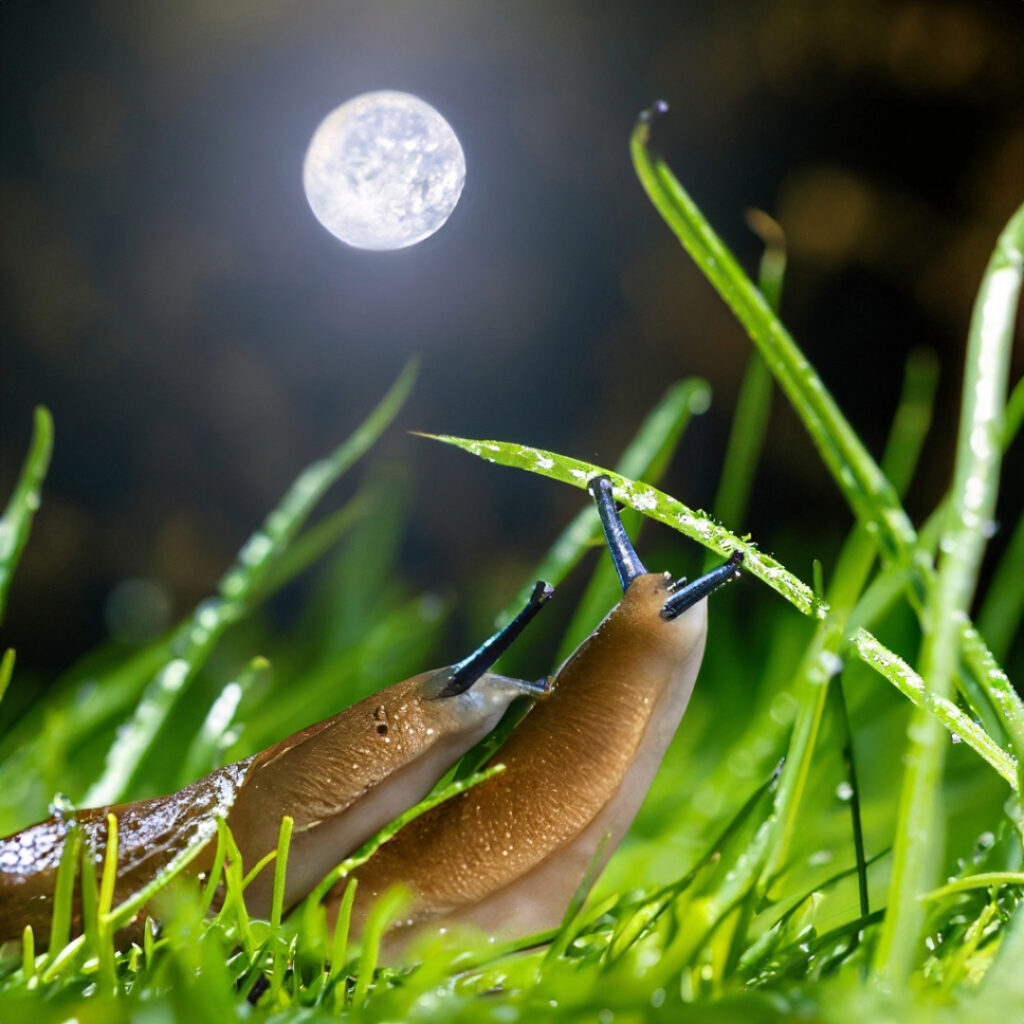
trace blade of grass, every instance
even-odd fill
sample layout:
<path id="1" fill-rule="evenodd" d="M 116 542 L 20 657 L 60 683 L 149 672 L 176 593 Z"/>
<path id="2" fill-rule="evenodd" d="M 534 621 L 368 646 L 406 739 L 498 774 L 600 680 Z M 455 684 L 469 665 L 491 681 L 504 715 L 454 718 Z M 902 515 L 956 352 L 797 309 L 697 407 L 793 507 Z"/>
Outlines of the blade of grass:
<path id="1" fill-rule="evenodd" d="M 842 736 L 842 755 L 849 788 L 849 803 L 858 882 L 858 894 L 861 916 L 866 917 L 870 912 L 870 903 L 867 872 L 867 868 L 861 812 L 860 791 L 851 726 L 841 677 L 837 678 L 830 689 L 836 708 L 836 717 L 840 724 Z M 859 940 L 858 935 L 849 951 L 852 952 Z"/>
<path id="2" fill-rule="evenodd" d="M 487 461 L 526 470 L 584 490 L 592 477 L 603 474 L 611 480 L 615 499 L 661 522 L 725 557 L 737 550 L 744 553 L 743 571 L 759 579 L 805 614 L 823 618 L 828 611 L 815 597 L 811 589 L 774 559 L 758 550 L 751 541 L 735 535 L 702 512 L 696 511 L 646 483 L 635 481 L 603 467 L 544 450 L 506 442 L 474 440 L 444 435 L 422 435 L 460 448 Z"/>
<path id="3" fill-rule="evenodd" d="M 356 431 L 327 457 L 312 464 L 298 477 L 281 502 L 242 548 L 236 562 L 221 579 L 218 595 L 199 605 L 191 621 L 180 630 L 172 646 L 178 654 L 158 672 L 145 691 L 130 722 L 119 733 L 108 753 L 105 769 L 99 779 L 90 787 L 83 801 L 90 806 L 115 803 L 127 793 L 142 758 L 150 748 L 170 712 L 227 627 L 240 619 L 263 589 L 271 571 L 323 495 L 352 464 L 365 453 L 394 419 L 411 390 L 416 374 L 416 361 L 410 361 L 380 403 Z"/>
<path id="4" fill-rule="evenodd" d="M 1015 886 L 1024 887 L 1024 872 L 1004 871 L 1000 872 L 988 872 L 957 879 L 926 894 L 923 898 L 929 900 L 940 900 L 955 895 L 982 888 L 997 888 L 1003 886 Z"/>
<path id="5" fill-rule="evenodd" d="M 340 904 L 335 922 L 328 981 L 336 981 L 346 962 L 348 939 L 350 931 L 352 910 L 359 880 L 353 877 L 347 884 Z"/>
<path id="6" fill-rule="evenodd" d="M 115 991 L 117 987 L 113 931 L 108 927 L 117 874 L 119 840 L 118 819 L 114 813 L 108 813 L 106 817 L 107 829 L 105 852 L 100 881 L 96 915 L 97 920 L 96 937 L 101 979 L 108 991 Z"/>
<path id="7" fill-rule="evenodd" d="M 917 536 L 892 484 L 871 457 L 799 347 L 665 163 L 650 151 L 650 127 L 654 114 L 668 108 L 660 104 L 640 117 L 631 137 L 630 148 L 635 170 L 647 195 L 673 233 L 746 330 L 800 418 L 824 462 L 859 521 L 869 529 L 884 558 L 910 570 L 905 578 L 911 602 L 918 606 L 934 581 L 935 572 L 924 552 L 916 545 Z M 999 240 L 1007 280 L 1020 269 L 1019 210 Z M 1024 716 L 1024 705 L 1015 694 L 1014 707 Z M 1000 712 L 1004 706 L 994 697 L 993 706 Z M 1016 741 L 1024 747 L 1024 734 L 1018 733 Z"/>
<path id="8" fill-rule="evenodd" d="M 15 663 L 15 650 L 12 648 L 7 648 L 0 660 L 0 701 L 1 703 L 11 680 Z"/>
<path id="9" fill-rule="evenodd" d="M 748 333 L 804 424 L 822 457 L 863 521 L 879 522 L 879 538 L 886 550 L 900 562 L 908 558 L 915 533 L 893 490 L 790 335 L 757 287 L 753 284 L 665 163 L 649 151 L 651 117 L 641 117 L 631 136 L 630 149 L 635 171 L 648 196 L 666 223 Z"/>
<path id="10" fill-rule="evenodd" d="M 943 530 L 937 576 L 926 605 L 920 670 L 932 699 L 947 699 L 951 692 L 958 651 L 958 636 L 951 626 L 966 619 L 976 583 L 987 530 L 995 511 L 1008 376 L 1017 305 L 1024 273 L 1024 205 L 1007 223 L 986 269 L 977 298 L 969 332 L 950 514 Z M 878 976 L 900 988 L 906 983 L 918 955 L 924 913 L 918 896 L 933 888 L 944 844 L 939 802 L 946 748 L 938 721 L 924 709 L 915 710 L 910 726 L 888 910 L 873 965 Z M 1019 770 L 1024 759 L 1024 731 L 1009 731 L 1017 753 Z"/>
<path id="11" fill-rule="evenodd" d="M 272 999 L 276 1000 L 282 983 L 285 967 L 282 946 L 279 935 L 283 909 L 289 850 L 293 831 L 294 819 L 286 814 L 281 821 L 277 846 L 270 921 L 272 937 L 272 976 L 271 987 Z"/>
<path id="12" fill-rule="evenodd" d="M 24 980 L 29 988 L 33 988 L 36 970 L 35 948 L 34 935 L 31 925 L 25 925 L 22 934 L 22 972 Z"/>
<path id="13" fill-rule="evenodd" d="M 51 415 L 45 407 L 40 406 L 35 409 L 33 433 L 29 449 L 15 488 L 0 520 L 0 624 L 4 618 L 9 590 L 13 576 L 30 533 L 35 513 L 39 507 L 42 486 L 50 462 L 53 440 L 53 424 Z"/>
<path id="14" fill-rule="evenodd" d="M 1020 763 L 1024 757 L 1024 709 L 1020 704 L 1018 696 L 1010 680 L 995 659 L 979 633 L 973 626 L 967 625 L 961 631 L 961 653 L 964 663 L 970 668 L 974 680 L 985 680 L 985 690 L 989 699 L 995 703 L 1000 725 L 1004 727 L 1006 735 Z M 980 715 L 984 724 L 987 717 Z"/>
<path id="15" fill-rule="evenodd" d="M 261 592 L 272 593 L 313 565 L 341 540 L 354 526 L 370 514 L 372 507 L 367 494 L 361 491 L 342 507 L 294 538 L 288 547 L 283 550 L 279 559 L 268 567 L 266 576 L 261 586 Z"/>
<path id="16" fill-rule="evenodd" d="M 355 987 L 352 996 L 352 1006 L 361 1007 L 365 1004 L 379 960 L 380 944 L 386 929 L 400 914 L 409 902 L 410 895 L 407 890 L 397 887 L 388 890 L 380 897 L 369 912 L 364 930 Z"/>
<path id="17" fill-rule="evenodd" d="M 287 869 L 288 855 L 294 823 L 292 816 L 284 815 L 281 821 L 277 851 L 273 888 L 271 916 L 271 923 L 273 930 L 279 928 L 281 922 Z"/>
<path id="18" fill-rule="evenodd" d="M 897 655 L 882 644 L 867 630 L 860 627 L 851 639 L 858 657 L 892 684 L 917 707 L 925 709 L 948 730 L 969 746 L 986 761 L 1017 791 L 1018 785 L 1018 767 L 1016 759 L 996 744 L 988 734 L 950 700 L 927 688 L 922 677 Z"/>
<path id="19" fill-rule="evenodd" d="M 272 859 L 276 858 L 276 850 L 272 851 L 258 862 L 249 874 L 248 878 L 243 877 L 243 862 L 240 851 L 230 829 L 222 818 L 217 818 L 217 827 L 223 838 L 225 853 L 224 872 L 224 900 L 216 919 L 223 922 L 232 914 L 237 924 L 238 934 L 243 948 L 251 961 L 255 959 L 260 948 L 252 929 L 251 922 L 244 900 L 244 889 L 247 882 Z"/>
<path id="20" fill-rule="evenodd" d="M 64 841 L 55 884 L 47 965 L 52 964 L 58 953 L 69 943 L 73 911 L 75 878 L 81 855 L 81 833 L 77 822 L 72 820 Z"/>
<path id="21" fill-rule="evenodd" d="M 224 744 L 225 736 L 234 718 L 244 694 L 269 674 L 271 665 L 266 658 L 258 656 L 252 659 L 236 680 L 227 684 L 213 702 L 182 763 L 182 768 L 179 774 L 179 785 L 183 786 L 218 767 L 220 759 L 217 754 L 231 744 Z"/>
<path id="22" fill-rule="evenodd" d="M 81 843 L 80 869 L 81 873 L 81 911 L 84 943 L 96 958 L 100 959 L 99 913 L 99 883 L 97 877 L 94 852 L 88 840 Z"/>

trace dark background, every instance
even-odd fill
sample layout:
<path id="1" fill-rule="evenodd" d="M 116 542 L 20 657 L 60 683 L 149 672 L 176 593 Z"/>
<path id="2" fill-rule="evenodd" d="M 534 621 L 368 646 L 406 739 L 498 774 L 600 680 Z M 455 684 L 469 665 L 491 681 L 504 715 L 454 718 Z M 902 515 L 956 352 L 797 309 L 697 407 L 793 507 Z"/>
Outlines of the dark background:
<path id="1" fill-rule="evenodd" d="M 1024 192 L 1022 4 L 784 0 L 778 3 L 363 3 L 251 0 L 5 2 L 0 7 L 2 45 L 0 491 L 5 500 L 27 446 L 33 405 L 48 404 L 56 419 L 56 451 L 33 536 L 13 588 L 3 643 L 18 647 L 19 672 L 45 681 L 107 633 L 103 608 L 121 580 L 151 580 L 175 619 L 210 589 L 241 543 L 304 465 L 345 436 L 375 403 L 412 352 L 424 357 L 418 389 L 381 450 L 410 471 L 416 499 L 404 566 L 413 585 L 463 593 L 487 579 L 505 600 L 583 499 L 579 494 L 405 435 L 407 428 L 522 441 L 610 464 L 670 381 L 696 373 L 712 382 L 715 404 L 696 424 L 663 486 L 693 505 L 710 505 L 748 342 L 646 201 L 628 163 L 627 138 L 637 112 L 659 96 L 672 104 L 657 141 L 700 206 L 751 269 L 760 245 L 743 224 L 744 209 L 758 205 L 783 221 L 791 248 L 783 316 L 876 455 L 895 405 L 906 353 L 922 344 L 937 351 L 942 370 L 935 428 L 907 505 L 919 521 L 948 483 L 963 347 L 974 291 L 996 235 Z M 330 109 L 357 93 L 382 87 L 411 91 L 431 102 L 451 121 L 467 152 L 467 189 L 449 224 L 428 242 L 393 254 L 346 249 L 314 221 L 301 190 L 301 163 L 311 132 Z M 748 523 L 741 524 L 802 575 L 844 530 L 850 518 L 795 417 L 778 401 Z M 1011 527 L 1020 513 L 1021 443 L 1012 451 L 999 516 Z"/>

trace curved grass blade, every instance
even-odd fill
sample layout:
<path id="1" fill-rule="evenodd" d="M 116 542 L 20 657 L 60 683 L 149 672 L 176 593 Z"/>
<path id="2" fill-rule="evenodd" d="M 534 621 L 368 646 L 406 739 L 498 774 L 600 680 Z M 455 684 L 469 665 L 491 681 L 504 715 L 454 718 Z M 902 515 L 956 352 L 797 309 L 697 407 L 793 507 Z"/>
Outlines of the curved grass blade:
<path id="1" fill-rule="evenodd" d="M 923 898 L 929 900 L 939 900 L 966 892 L 984 888 L 997 888 L 1003 886 L 1015 886 L 1024 888 L 1024 872 L 1004 871 L 1000 872 L 988 872 L 957 879 L 926 894 Z"/>
<path id="2" fill-rule="evenodd" d="M 763 553 L 749 540 L 735 535 L 701 511 L 696 511 L 657 489 L 602 467 L 545 450 L 506 442 L 474 440 L 445 435 L 424 434 L 424 436 L 455 446 L 493 463 L 526 470 L 584 490 L 591 477 L 604 474 L 612 481 L 614 498 L 651 518 L 664 523 L 725 558 L 737 549 L 744 554 L 743 571 L 759 579 L 805 614 L 823 619 L 828 607 L 814 596 L 813 590 L 774 559 Z"/>
<path id="3" fill-rule="evenodd" d="M 123 728 L 109 750 L 104 771 L 84 796 L 85 805 L 102 805 L 116 802 L 126 794 L 139 764 L 183 692 L 227 628 L 246 614 L 261 592 L 272 570 L 281 560 L 301 526 L 328 489 L 376 441 L 398 413 L 410 391 L 416 375 L 416 361 L 411 361 L 372 413 L 355 432 L 330 455 L 312 464 L 299 476 L 276 509 L 268 515 L 262 527 L 244 544 L 233 567 L 221 578 L 218 595 L 200 604 L 189 622 L 180 629 L 172 645 L 177 655 L 158 672 L 144 692 L 130 722 Z"/>
<path id="4" fill-rule="evenodd" d="M 51 414 L 45 407 L 40 406 L 35 409 L 33 433 L 28 452 L 13 493 L 0 520 L 0 624 L 4 618 L 9 588 L 21 555 L 30 533 L 34 515 L 39 506 L 42 485 L 50 462 L 53 440 L 53 424 Z"/>
<path id="5" fill-rule="evenodd" d="M 870 632 L 861 627 L 852 638 L 854 647 L 860 659 L 890 682 L 918 707 L 928 710 L 948 730 L 973 749 L 986 761 L 1016 790 L 1018 786 L 1018 766 L 1015 758 L 996 744 L 974 721 L 950 700 L 928 689 L 922 677 L 897 655 L 878 641 Z"/>
<path id="6" fill-rule="evenodd" d="M 644 112 L 631 135 L 630 150 L 636 173 L 650 200 L 673 233 L 746 330 L 800 418 L 857 519 L 870 530 L 883 557 L 909 570 L 905 578 L 911 601 L 919 608 L 927 591 L 934 583 L 935 573 L 891 482 L 871 457 L 795 341 L 666 164 L 649 149 L 652 112 Z M 1019 281 L 1022 250 L 1021 230 L 1022 214 L 1019 210 L 1001 236 L 997 252 L 1002 265 L 1002 282 Z M 1024 413 L 1024 400 L 1014 391 L 1014 404 L 1004 427 L 1012 430 Z M 1000 300 L 1013 296 L 1002 283 L 1003 294 L 993 293 Z M 1023 717 L 1024 706 L 1018 696 L 1013 703 Z M 1024 747 L 1024 734 L 1018 732 L 1015 744 Z M 1004 706 L 992 699 L 997 712 Z M 1002 723 L 1009 733 L 1013 724 Z"/>
<path id="7" fill-rule="evenodd" d="M 879 539 L 887 553 L 901 562 L 909 559 L 915 532 L 892 487 L 841 412 L 821 380 L 759 290 L 743 270 L 665 163 L 649 151 L 650 116 L 640 118 L 631 136 L 630 149 L 635 171 L 651 201 L 688 253 L 748 333 L 804 424 L 815 446 L 861 520 L 877 522 Z"/>

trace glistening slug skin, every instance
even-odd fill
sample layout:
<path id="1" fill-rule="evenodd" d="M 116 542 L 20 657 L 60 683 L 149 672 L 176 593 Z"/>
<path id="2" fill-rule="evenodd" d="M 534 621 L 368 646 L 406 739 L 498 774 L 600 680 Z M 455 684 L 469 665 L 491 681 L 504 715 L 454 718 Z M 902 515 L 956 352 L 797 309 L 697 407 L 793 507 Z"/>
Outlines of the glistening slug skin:
<path id="1" fill-rule="evenodd" d="M 702 659 L 707 628 L 707 594 L 737 574 L 740 556 L 685 587 L 644 569 L 619 523 L 608 481 L 600 477 L 591 484 L 624 590 L 623 599 L 556 673 L 552 695 L 527 715 L 491 762 L 504 764 L 505 771 L 414 820 L 357 872 L 356 922 L 363 918 L 374 900 L 394 884 L 406 885 L 412 900 L 388 938 L 393 952 L 418 928 L 467 924 L 508 939 L 557 926 L 591 862 L 605 863 L 630 826 L 687 706 Z M 336 904 L 344 890 L 342 880 L 328 898 Z"/>
<path id="2" fill-rule="evenodd" d="M 217 816 L 226 816 L 247 870 L 276 846 L 282 816 L 295 819 L 284 899 L 286 909 L 304 896 L 336 863 L 426 794 L 448 767 L 493 728 L 513 698 L 523 694 L 544 695 L 548 686 L 500 676 L 487 671 L 554 592 L 539 582 L 528 604 L 512 622 L 463 661 L 393 685 L 333 717 L 290 736 L 261 753 L 217 770 L 172 795 L 53 817 L 0 841 L 0 942 L 21 938 L 24 927 L 31 924 L 37 944 L 49 941 L 57 869 L 72 820 L 77 820 L 85 843 L 100 870 L 105 852 L 108 811 L 118 815 L 119 837 L 115 904 L 132 896 L 185 848 L 205 839 L 208 845 L 188 869 L 194 873 L 210 869 Z M 253 916 L 269 916 L 273 870 L 259 875 L 246 891 L 247 908 Z M 81 930 L 80 909 L 76 898 L 72 928 Z"/>

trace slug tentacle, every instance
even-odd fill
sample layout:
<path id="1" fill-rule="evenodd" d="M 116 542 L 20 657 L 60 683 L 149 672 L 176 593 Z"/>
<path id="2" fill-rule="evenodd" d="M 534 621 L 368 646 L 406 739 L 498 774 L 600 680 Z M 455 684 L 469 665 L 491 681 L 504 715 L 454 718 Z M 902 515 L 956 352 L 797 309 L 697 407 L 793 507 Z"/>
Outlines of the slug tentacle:
<path id="1" fill-rule="evenodd" d="M 612 558 L 624 592 L 634 579 L 648 572 L 636 553 L 619 517 L 614 501 L 612 484 L 608 477 L 598 476 L 589 482 L 588 489 L 596 501 L 598 512 Z"/>
<path id="2" fill-rule="evenodd" d="M 735 550 L 727 561 L 690 583 L 677 587 L 670 584 L 670 596 L 661 609 L 660 616 L 667 621 L 673 620 L 699 601 L 739 575 L 739 570 L 743 560 L 743 553 Z"/>
<path id="3" fill-rule="evenodd" d="M 537 581 L 527 604 L 511 622 L 486 641 L 471 654 L 452 667 L 448 680 L 436 696 L 445 697 L 457 695 L 472 686 L 497 660 L 509 647 L 541 608 L 554 595 L 554 588 L 543 581 Z"/>

